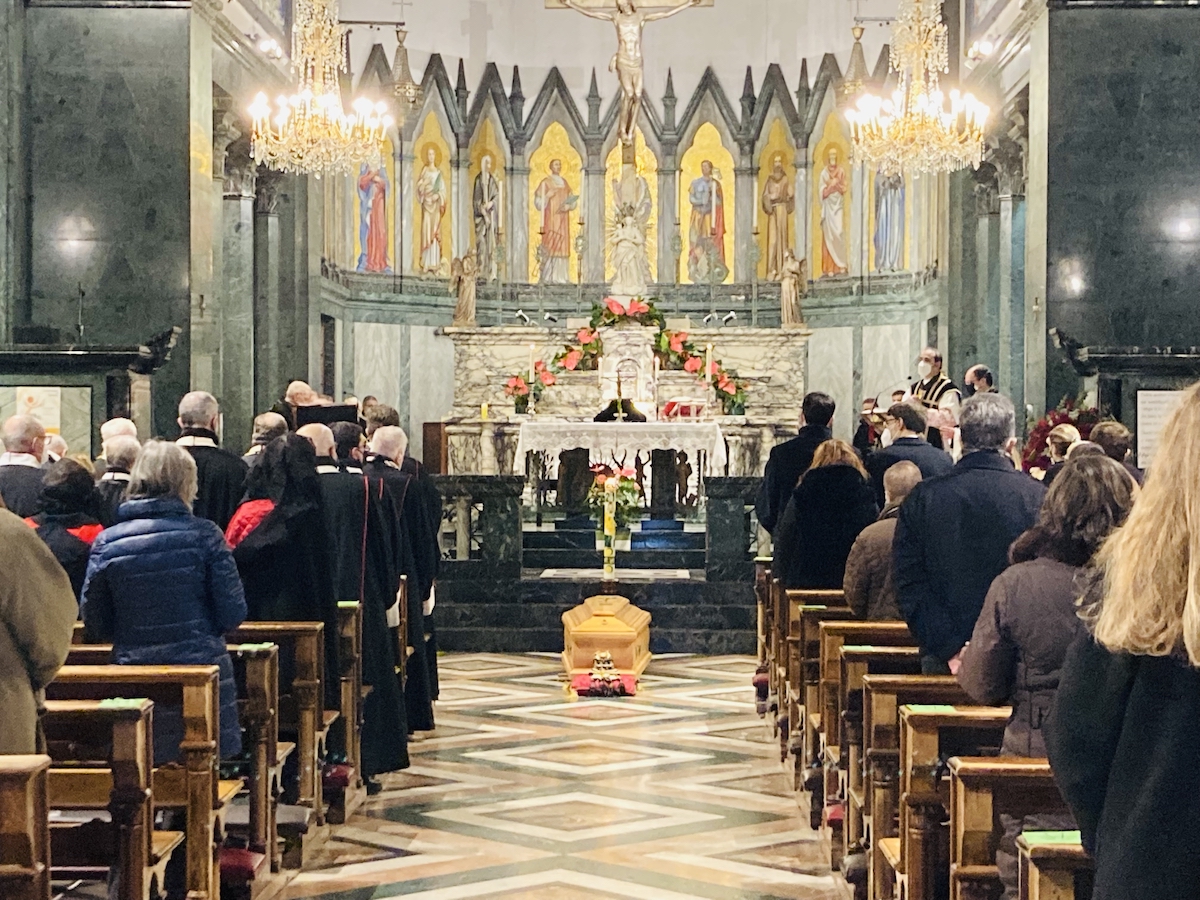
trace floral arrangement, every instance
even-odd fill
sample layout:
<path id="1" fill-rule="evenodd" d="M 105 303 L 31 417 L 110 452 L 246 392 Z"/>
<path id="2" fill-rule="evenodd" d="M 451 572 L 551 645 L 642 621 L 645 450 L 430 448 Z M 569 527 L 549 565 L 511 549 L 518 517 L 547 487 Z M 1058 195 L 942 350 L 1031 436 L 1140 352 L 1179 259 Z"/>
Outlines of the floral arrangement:
<path id="1" fill-rule="evenodd" d="M 550 387 L 557 383 L 557 378 L 554 372 L 549 369 L 543 361 L 539 360 L 535 363 L 533 382 L 531 386 L 528 372 L 511 376 L 506 383 L 505 390 L 506 395 L 514 398 L 514 402 L 518 412 L 527 409 L 531 397 L 535 400 L 540 399 L 546 387 Z"/>
<path id="2" fill-rule="evenodd" d="M 738 379 L 736 371 L 724 369 L 715 361 L 712 366 L 711 378 L 716 394 L 722 405 L 724 415 L 744 415 L 747 396 L 748 381 Z"/>
<path id="3" fill-rule="evenodd" d="M 1024 469 L 1028 471 L 1034 468 L 1046 469 L 1051 465 L 1048 453 L 1048 437 L 1051 430 L 1061 424 L 1070 424 L 1076 427 L 1084 440 L 1089 439 L 1093 427 L 1104 419 L 1099 410 L 1092 407 L 1079 406 L 1074 399 L 1064 398 L 1057 408 L 1047 411 L 1045 416 L 1036 423 L 1032 429 L 1025 447 L 1022 460 Z"/>
<path id="4" fill-rule="evenodd" d="M 618 529 L 628 529 L 629 525 L 640 517 L 642 502 L 642 491 L 635 479 L 636 473 L 633 468 L 615 468 L 605 465 L 591 466 L 594 477 L 594 482 L 587 495 L 587 502 L 591 514 L 602 526 L 605 512 L 606 492 L 606 482 L 616 479 L 617 484 L 615 521 Z"/>
<path id="5" fill-rule="evenodd" d="M 656 326 L 661 330 L 665 329 L 665 318 L 657 308 L 653 299 L 632 298 L 626 304 L 614 297 L 609 297 L 601 304 L 594 304 L 590 325 L 593 330 L 602 327 L 616 325 L 625 322 L 631 322 L 645 326 Z"/>
<path id="6" fill-rule="evenodd" d="M 579 330 L 576 336 L 577 344 L 567 345 L 553 358 L 553 365 L 564 371 L 594 371 L 598 368 L 603 346 L 599 333 L 594 327 L 589 326 Z"/>

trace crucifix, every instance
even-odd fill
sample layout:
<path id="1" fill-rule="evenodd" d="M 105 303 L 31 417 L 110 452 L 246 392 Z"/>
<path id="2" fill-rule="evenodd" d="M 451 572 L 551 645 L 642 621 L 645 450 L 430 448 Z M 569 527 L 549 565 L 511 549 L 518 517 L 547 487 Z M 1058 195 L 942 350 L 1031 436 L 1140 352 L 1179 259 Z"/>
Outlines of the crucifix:
<path id="1" fill-rule="evenodd" d="M 404 24 L 406 21 L 406 7 L 413 5 L 414 0 L 392 0 L 392 5 L 399 7 L 399 24 Z"/>
<path id="2" fill-rule="evenodd" d="M 617 0 L 615 10 L 609 11 L 586 6 L 578 0 L 561 0 L 566 6 L 589 17 L 611 22 L 615 25 L 618 39 L 618 48 L 610 63 L 609 70 L 617 74 L 621 89 L 621 100 L 619 124 L 619 137 L 625 148 L 632 148 L 644 88 L 644 60 L 642 52 L 642 36 L 645 23 L 671 17 L 691 7 L 700 5 L 701 0 L 686 0 L 669 7 L 644 11 L 638 10 L 633 0 Z"/>

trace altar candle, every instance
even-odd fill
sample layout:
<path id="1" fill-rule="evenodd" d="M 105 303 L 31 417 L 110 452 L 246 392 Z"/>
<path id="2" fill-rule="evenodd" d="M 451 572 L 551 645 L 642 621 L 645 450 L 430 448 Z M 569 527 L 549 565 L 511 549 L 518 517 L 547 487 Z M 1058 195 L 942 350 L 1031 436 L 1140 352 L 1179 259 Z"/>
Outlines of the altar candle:
<path id="1" fill-rule="evenodd" d="M 705 377 L 706 383 L 711 384 L 712 378 L 713 354 L 713 343 L 708 343 L 706 349 L 706 354 Z"/>
<path id="2" fill-rule="evenodd" d="M 535 345 L 531 343 L 529 347 L 529 363 L 528 367 L 529 379 L 529 384 L 531 391 L 534 382 L 535 372 Z"/>
<path id="3" fill-rule="evenodd" d="M 603 357 L 598 355 L 597 360 L 598 381 L 601 391 L 603 391 L 603 383 L 604 379 L 603 372 Z"/>
<path id="4" fill-rule="evenodd" d="M 481 414 L 481 420 L 486 421 L 488 420 L 489 408 L 489 404 L 485 402 L 481 404 L 480 412 Z"/>

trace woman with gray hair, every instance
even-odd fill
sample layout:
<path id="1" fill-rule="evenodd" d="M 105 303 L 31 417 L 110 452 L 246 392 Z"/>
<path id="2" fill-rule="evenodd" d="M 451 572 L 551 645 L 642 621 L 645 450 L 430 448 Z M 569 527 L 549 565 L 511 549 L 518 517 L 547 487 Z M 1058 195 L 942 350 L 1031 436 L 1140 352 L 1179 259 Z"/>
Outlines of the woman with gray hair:
<path id="1" fill-rule="evenodd" d="M 119 507 L 116 524 L 102 532 L 93 543 L 81 600 L 81 614 L 89 640 L 113 643 L 113 661 L 118 664 L 151 665 L 217 665 L 220 670 L 220 748 L 222 759 L 237 755 L 241 745 L 232 662 L 226 650 L 224 634 L 243 622 L 247 606 L 233 556 L 216 524 L 191 514 L 197 490 L 197 465 L 185 449 L 169 442 L 149 441 L 133 466 L 125 500 Z M 155 709 L 155 764 L 177 760 L 183 732 L 181 710 Z"/>

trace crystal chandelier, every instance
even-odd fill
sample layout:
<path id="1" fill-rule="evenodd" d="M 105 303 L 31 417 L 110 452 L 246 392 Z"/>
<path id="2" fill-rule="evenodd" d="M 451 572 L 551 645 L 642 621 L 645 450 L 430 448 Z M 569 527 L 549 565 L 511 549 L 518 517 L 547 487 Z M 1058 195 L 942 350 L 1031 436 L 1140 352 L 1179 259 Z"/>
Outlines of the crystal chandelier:
<path id="1" fill-rule="evenodd" d="M 916 173 L 950 172 L 969 166 L 978 167 L 982 157 L 988 107 L 974 98 L 955 89 L 946 98 L 939 86 L 939 74 L 948 71 L 947 35 L 937 0 L 901 0 L 891 44 L 890 68 L 898 74 L 898 86 L 889 98 L 866 93 L 845 114 L 851 127 L 855 158 L 889 175 L 905 171 Z"/>
<path id="2" fill-rule="evenodd" d="M 379 159 L 386 130 L 393 122 L 385 103 L 361 98 L 355 101 L 351 113 L 343 112 L 338 74 L 348 71 L 346 35 L 337 18 L 337 0 L 304 0 L 297 4 L 292 39 L 292 61 L 299 76 L 298 93 L 277 98 L 274 113 L 265 94 L 259 92 L 249 110 L 253 123 L 251 152 L 256 162 L 281 171 L 316 175 L 349 170 L 357 163 Z"/>

